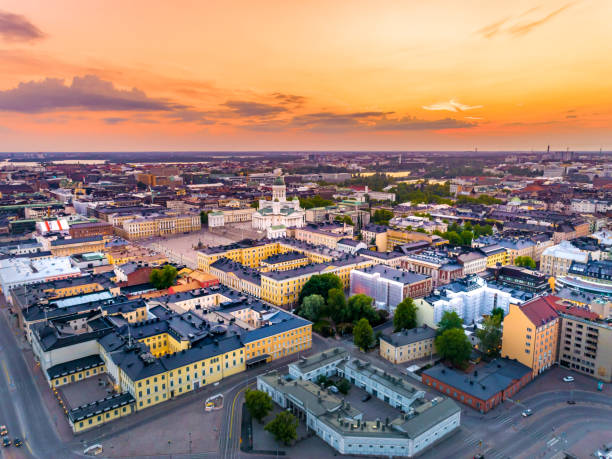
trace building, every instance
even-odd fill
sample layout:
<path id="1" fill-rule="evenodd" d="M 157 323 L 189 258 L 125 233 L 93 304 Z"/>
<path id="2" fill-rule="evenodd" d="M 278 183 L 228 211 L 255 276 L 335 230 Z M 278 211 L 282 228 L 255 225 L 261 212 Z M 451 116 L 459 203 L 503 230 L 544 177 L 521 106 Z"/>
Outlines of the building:
<path id="1" fill-rule="evenodd" d="M 514 266 L 504 266 L 495 270 L 495 277 L 498 283 L 507 287 L 517 289 L 539 295 L 549 292 L 551 288 L 551 284 L 549 280 L 549 276 L 537 271 L 531 270 L 527 268 Z"/>
<path id="2" fill-rule="evenodd" d="M 401 263 L 402 268 L 421 274 L 432 277 L 434 287 L 447 284 L 454 280 L 464 276 L 463 267 L 445 254 L 443 254 L 433 251 L 425 251 L 418 253 L 407 254 L 404 258 Z"/>
<path id="3" fill-rule="evenodd" d="M 389 229 L 389 227 L 381 225 L 372 224 L 368 224 L 363 227 L 361 231 L 362 238 L 364 242 L 369 245 L 374 245 L 378 251 L 383 252 L 387 251 L 387 232 Z"/>
<path id="4" fill-rule="evenodd" d="M 174 215 L 170 213 L 160 213 L 140 216 L 132 215 L 123 218 L 122 222 L 116 221 L 116 234 L 128 240 L 136 240 L 145 238 L 163 236 L 186 233 L 201 230 L 201 218 L 198 213 L 194 213 L 179 215 Z"/>
<path id="5" fill-rule="evenodd" d="M 296 251 L 292 251 L 271 256 L 261 261 L 260 268 L 260 272 L 275 271 L 284 271 L 300 267 L 309 264 L 309 258 L 304 254 Z"/>
<path id="6" fill-rule="evenodd" d="M 418 324 L 425 323 L 431 326 L 439 323 L 445 311 L 454 311 L 462 318 L 465 324 L 469 324 L 480 321 L 482 316 L 490 314 L 493 309 L 500 308 L 507 314 L 511 304 L 521 304 L 532 298 L 534 294 L 517 289 L 512 289 L 486 280 L 475 275 L 471 275 L 457 280 L 443 287 L 436 289 L 428 296 L 418 303 L 418 316 L 422 314 L 423 323 L 418 320 Z"/>
<path id="7" fill-rule="evenodd" d="M 479 250 L 487 257 L 486 266 L 488 268 L 492 268 L 507 265 L 509 262 L 508 251 L 504 248 L 497 244 L 491 244 L 493 245 L 480 246 L 478 250 Z"/>
<path id="8" fill-rule="evenodd" d="M 545 249 L 540 260 L 540 271 L 551 276 L 557 277 L 566 275 L 573 262 L 586 263 L 589 259 L 589 253 L 573 246 L 571 242 L 567 241 L 563 241 L 557 245 Z"/>
<path id="9" fill-rule="evenodd" d="M 284 376 L 275 371 L 257 377 L 257 389 L 267 393 L 279 406 L 290 411 L 308 425 L 309 429 L 341 454 L 377 456 L 412 457 L 452 432 L 459 427 L 461 410 L 450 398 L 437 397 L 429 401 L 424 400 L 424 392 L 418 390 L 402 378 L 389 374 L 360 360 L 345 360 L 335 348 L 321 354 L 311 357 L 311 361 L 299 363 L 293 367 L 294 372 Z M 307 377 L 301 376 L 307 374 L 335 374 L 348 378 L 351 382 L 384 401 L 392 407 L 401 409 L 407 414 L 391 419 L 373 421 L 364 419 L 364 414 L 331 392 L 323 391 Z"/>
<path id="10" fill-rule="evenodd" d="M 298 240 L 314 245 L 320 245 L 328 247 L 336 250 L 338 242 L 348 237 L 352 237 L 353 233 L 353 227 L 350 225 L 334 223 L 326 223 L 324 224 L 309 224 L 303 227 L 295 229 L 293 232 L 293 237 Z"/>
<path id="11" fill-rule="evenodd" d="M 286 200 L 286 188 L 283 178 L 279 176 L 276 179 L 272 187 L 272 201 L 259 200 L 258 210 L 252 214 L 252 225 L 254 229 L 266 230 L 268 227 L 282 225 L 288 227 L 301 228 L 305 223 L 305 212 L 300 206 L 299 201 L 297 197 L 290 201 Z"/>
<path id="12" fill-rule="evenodd" d="M 373 298 L 377 308 L 386 310 L 392 313 L 395 311 L 396 306 L 406 298 L 417 298 L 427 296 L 431 291 L 433 286 L 431 277 L 404 270 L 388 267 L 384 265 L 375 265 L 361 269 L 355 269 L 350 272 L 350 295 L 364 294 Z"/>
<path id="13" fill-rule="evenodd" d="M 11 290 L 21 286 L 33 284 L 37 284 L 60 279 L 66 279 L 80 276 L 80 269 L 71 265 L 70 257 L 60 257 L 36 259 L 32 259 L 25 257 L 13 257 L 15 258 L 0 259 L 0 287 L 6 301 L 11 301 Z"/>
<path id="14" fill-rule="evenodd" d="M 503 328 L 502 348 L 501 355 L 506 358 L 514 359 L 530 368 L 534 377 L 549 368 L 557 362 L 558 349 L 557 345 L 560 331 L 560 317 L 556 310 L 545 297 L 540 297 L 520 305 L 510 305 L 510 310 L 504 319 Z"/>
<path id="15" fill-rule="evenodd" d="M 358 251 L 357 254 L 364 257 L 371 259 L 376 263 L 385 265 L 391 267 L 396 268 L 400 268 L 403 262 L 406 258 L 406 254 L 400 251 L 382 252 L 377 251 L 373 250 L 368 250 L 364 248 Z"/>
<path id="16" fill-rule="evenodd" d="M 70 226 L 69 233 L 72 238 L 81 238 L 97 236 L 108 237 L 112 237 L 114 233 L 114 229 L 113 226 L 106 222 L 93 222 L 91 223 L 77 223 Z"/>
<path id="17" fill-rule="evenodd" d="M 416 327 L 410 330 L 404 330 L 387 335 L 382 335 L 380 339 L 380 356 L 395 364 L 404 363 L 423 358 L 432 357 L 435 352 L 435 347 L 434 342 L 436 334 L 436 330 L 425 325 L 420 327 Z"/>
<path id="18" fill-rule="evenodd" d="M 488 257 L 482 253 L 478 251 L 471 251 L 471 252 L 460 254 L 457 258 L 458 263 L 463 267 L 463 271 L 464 275 L 474 274 L 482 272 L 486 270 Z"/>
<path id="19" fill-rule="evenodd" d="M 345 253 L 354 254 L 363 249 L 367 249 L 367 244 L 361 241 L 356 240 L 349 238 L 343 238 L 338 241 L 335 248 L 340 251 Z"/>
<path id="20" fill-rule="evenodd" d="M 500 358 L 483 365 L 479 366 L 468 373 L 462 372 L 440 365 L 425 370 L 421 375 L 422 382 L 444 394 L 482 413 L 486 413 L 507 399 L 514 398 L 516 393 L 523 387 L 531 381 L 532 377 L 531 369 L 523 364 L 512 360 Z"/>
<path id="21" fill-rule="evenodd" d="M 79 254 L 94 252 L 102 252 L 105 248 L 105 242 L 102 236 L 98 235 L 96 236 L 92 236 L 80 238 L 58 239 L 51 241 L 49 249 L 55 257 L 69 256 Z"/>

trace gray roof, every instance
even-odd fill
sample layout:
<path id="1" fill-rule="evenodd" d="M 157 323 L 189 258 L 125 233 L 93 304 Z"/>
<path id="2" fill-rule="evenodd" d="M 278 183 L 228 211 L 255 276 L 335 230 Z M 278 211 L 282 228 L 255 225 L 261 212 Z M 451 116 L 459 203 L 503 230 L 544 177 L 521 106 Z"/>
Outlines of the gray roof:
<path id="1" fill-rule="evenodd" d="M 436 334 L 436 330 L 426 325 L 414 328 L 410 330 L 405 330 L 388 335 L 383 335 L 381 339 L 394 346 L 401 346 L 425 340 L 434 338 Z"/>
<path id="2" fill-rule="evenodd" d="M 335 361 L 346 358 L 348 356 L 348 352 L 344 348 L 334 347 L 308 357 L 302 357 L 299 362 L 290 364 L 297 367 L 303 373 L 308 373 Z"/>

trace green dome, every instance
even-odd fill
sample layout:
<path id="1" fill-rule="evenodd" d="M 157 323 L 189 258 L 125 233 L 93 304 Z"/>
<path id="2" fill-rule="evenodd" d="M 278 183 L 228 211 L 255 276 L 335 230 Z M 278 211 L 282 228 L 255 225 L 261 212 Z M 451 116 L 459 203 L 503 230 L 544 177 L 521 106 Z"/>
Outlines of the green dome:
<path id="1" fill-rule="evenodd" d="M 274 184 L 275 185 L 285 185 L 284 180 L 282 176 L 279 176 L 275 179 Z"/>

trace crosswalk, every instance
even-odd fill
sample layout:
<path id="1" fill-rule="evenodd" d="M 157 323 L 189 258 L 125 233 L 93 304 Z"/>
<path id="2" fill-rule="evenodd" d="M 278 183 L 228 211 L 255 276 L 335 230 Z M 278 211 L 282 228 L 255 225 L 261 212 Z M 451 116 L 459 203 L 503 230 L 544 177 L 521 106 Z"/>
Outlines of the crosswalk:
<path id="1" fill-rule="evenodd" d="M 498 418 L 495 422 L 502 425 L 507 424 L 514 422 L 515 418 L 515 416 L 509 415 Z"/>

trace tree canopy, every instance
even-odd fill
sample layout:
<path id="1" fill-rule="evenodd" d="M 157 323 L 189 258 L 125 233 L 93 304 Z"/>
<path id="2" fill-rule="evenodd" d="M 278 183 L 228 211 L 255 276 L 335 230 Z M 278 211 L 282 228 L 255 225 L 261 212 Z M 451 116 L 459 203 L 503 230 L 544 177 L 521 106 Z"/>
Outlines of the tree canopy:
<path id="1" fill-rule="evenodd" d="M 306 282 L 299 295 L 298 301 L 301 305 L 304 298 L 313 294 L 321 295 L 327 301 L 329 290 L 335 288 L 343 290 L 343 285 L 341 279 L 336 275 L 332 273 L 326 273 L 324 274 L 314 275 Z"/>
<path id="2" fill-rule="evenodd" d="M 451 329 L 463 329 L 463 321 L 459 315 L 454 311 L 445 311 L 442 316 L 440 321 L 438 324 L 437 334 L 440 335 L 445 331 Z"/>
<path id="3" fill-rule="evenodd" d="M 276 417 L 265 426 L 265 430 L 272 434 L 277 442 L 281 442 L 288 445 L 297 438 L 298 419 L 292 414 L 286 411 L 282 411 L 276 415 Z"/>
<path id="4" fill-rule="evenodd" d="M 347 308 L 347 303 L 345 295 L 341 288 L 333 288 L 328 291 L 327 307 L 328 313 L 332 319 L 336 322 L 342 322 L 344 317 L 348 315 Z"/>
<path id="5" fill-rule="evenodd" d="M 500 355 L 502 340 L 502 334 L 501 319 L 499 315 L 492 315 L 484 319 L 483 324 L 483 328 L 477 330 L 476 335 L 480 341 L 480 350 L 486 353 L 490 357 L 497 357 Z"/>
<path id="6" fill-rule="evenodd" d="M 322 295 L 317 294 L 313 294 L 304 298 L 302 305 L 300 309 L 300 315 L 305 318 L 315 323 L 324 313 L 325 309 L 325 300 Z"/>
<path id="7" fill-rule="evenodd" d="M 169 265 L 165 265 L 162 269 L 152 269 L 150 276 L 150 282 L 154 285 L 156 289 L 160 290 L 168 288 L 173 285 L 178 273 L 177 269 L 173 266 Z"/>
<path id="8" fill-rule="evenodd" d="M 454 366 L 463 367 L 467 362 L 471 354 L 472 347 L 470 342 L 463 329 L 453 328 L 445 330 L 445 331 L 435 339 L 436 350 L 441 357 L 451 362 Z"/>
<path id="9" fill-rule="evenodd" d="M 245 394 L 245 403 L 249 412 L 253 418 L 260 422 L 266 417 L 273 407 L 273 403 L 271 397 L 265 392 L 257 390 L 252 390 L 248 389 Z"/>
<path id="10" fill-rule="evenodd" d="M 529 268 L 530 269 L 536 269 L 536 264 L 534 260 L 530 257 L 528 256 L 519 256 L 514 259 L 514 263 L 516 266 Z"/>
<path id="11" fill-rule="evenodd" d="M 366 318 L 363 318 L 358 321 L 353 330 L 354 344 L 364 351 L 367 351 L 374 343 L 374 334 L 373 329 L 370 324 Z"/>
<path id="12" fill-rule="evenodd" d="M 383 225 L 387 225 L 389 224 L 389 220 L 393 218 L 394 215 L 393 212 L 385 209 L 376 209 L 372 218 L 372 222 L 378 224 Z"/>
<path id="13" fill-rule="evenodd" d="M 396 306 L 393 319 L 394 329 L 395 332 L 405 329 L 411 329 L 417 326 L 417 307 L 412 298 L 407 297 Z"/>
<path id="14" fill-rule="evenodd" d="M 304 209 L 309 209 L 317 207 L 325 207 L 333 205 L 334 201 L 324 198 L 319 195 L 316 195 L 311 197 L 305 198 L 299 198 L 300 206 Z"/>
<path id="15" fill-rule="evenodd" d="M 342 318 L 344 322 L 354 322 L 361 318 L 365 318 L 370 322 L 377 322 L 379 318 L 377 311 L 372 306 L 372 298 L 364 294 L 356 294 L 349 298 L 347 306 L 347 316 Z"/>

